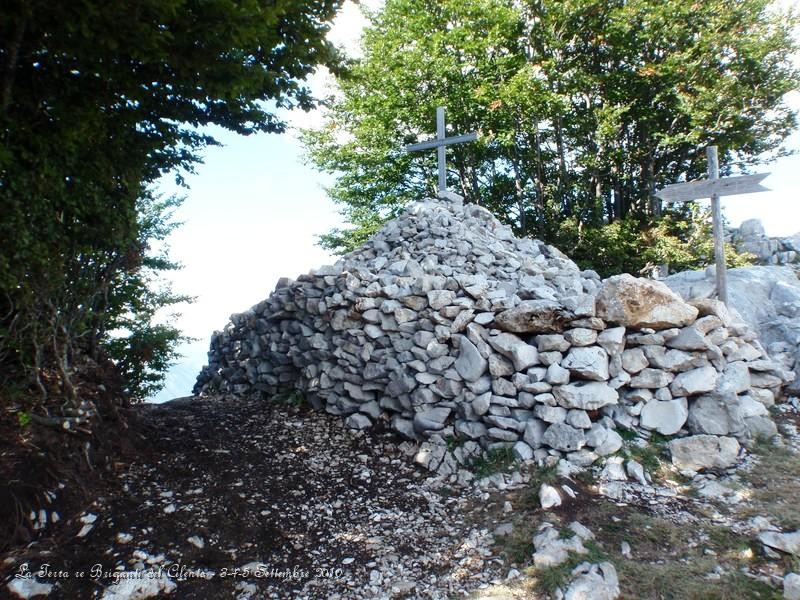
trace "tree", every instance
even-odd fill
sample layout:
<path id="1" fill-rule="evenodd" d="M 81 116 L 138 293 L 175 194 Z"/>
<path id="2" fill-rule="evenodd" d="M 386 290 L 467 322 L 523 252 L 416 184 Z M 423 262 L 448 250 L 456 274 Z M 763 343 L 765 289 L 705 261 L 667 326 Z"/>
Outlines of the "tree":
<path id="1" fill-rule="evenodd" d="M 797 49 L 791 34 L 795 16 L 771 9 L 767 0 L 711 0 L 702 4 L 687 0 L 564 0 L 468 0 L 389 0 L 363 36 L 364 56 L 339 78 L 341 97 L 333 103 L 325 126 L 304 135 L 309 158 L 317 168 L 338 175 L 330 193 L 354 228 L 323 235 L 322 244 L 339 252 L 351 248 L 408 200 L 435 191 L 434 155 L 403 155 L 402 146 L 434 131 L 433 116 L 436 105 L 445 105 L 454 131 L 481 130 L 481 141 L 450 149 L 449 187 L 486 206 L 520 233 L 535 235 L 579 254 L 616 222 L 624 219 L 639 241 L 654 240 L 661 208 L 652 191 L 665 184 L 701 176 L 705 172 L 704 146 L 719 145 L 723 164 L 750 165 L 782 152 L 781 143 L 796 125 L 796 116 L 782 100 L 785 93 L 798 87 L 800 77 L 787 58 Z M 671 249 L 659 244 L 652 260 L 674 255 L 701 226 L 699 220 L 688 232 L 665 224 L 659 231 L 670 232 Z M 647 266 L 642 253 L 627 253 L 626 270 L 637 271 Z M 672 214 L 678 220 L 688 218 L 691 206 Z M 609 244 L 621 238 L 610 234 Z"/>
<path id="2" fill-rule="evenodd" d="M 137 349 L 108 334 L 119 324 L 129 328 L 131 343 L 147 333 L 166 352 L 139 353 L 137 358 L 159 369 L 178 338 L 176 332 L 147 329 L 157 307 L 177 300 L 149 288 L 147 270 L 169 268 L 168 261 L 154 259 L 146 251 L 157 230 L 146 226 L 149 209 L 168 210 L 149 198 L 149 185 L 163 173 L 191 171 L 205 145 L 216 143 L 201 127 L 214 124 L 242 134 L 284 131 L 275 109 L 293 106 L 307 109 L 315 103 L 302 80 L 320 64 L 336 68 L 339 59 L 324 37 L 341 0 L 266 2 L 262 0 L 143 0 L 135 3 L 63 2 L 12 0 L 0 8 L 0 212 L 0 363 L 7 378 L 16 379 L 21 368 L 32 375 L 44 397 L 46 390 L 40 376 L 43 369 L 57 369 L 56 387 L 71 397 L 70 371 L 79 358 L 111 350 L 123 371 Z"/>

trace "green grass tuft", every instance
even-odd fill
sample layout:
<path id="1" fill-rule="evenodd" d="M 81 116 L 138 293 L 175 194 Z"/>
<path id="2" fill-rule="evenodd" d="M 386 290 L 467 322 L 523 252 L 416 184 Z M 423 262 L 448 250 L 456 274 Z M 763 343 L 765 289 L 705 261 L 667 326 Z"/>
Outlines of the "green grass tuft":
<path id="1" fill-rule="evenodd" d="M 471 464 L 472 471 L 478 479 L 486 477 L 496 473 L 506 471 L 514 462 L 513 449 L 510 447 L 500 447 L 489 450 L 480 457 L 473 460 Z"/>
<path id="2" fill-rule="evenodd" d="M 274 395 L 274 401 L 278 403 L 296 407 L 296 409 L 307 405 L 308 403 L 302 392 L 295 390 L 288 390 Z"/>
<path id="3" fill-rule="evenodd" d="M 606 554 L 595 541 L 584 541 L 584 546 L 589 552 L 585 554 L 578 554 L 571 551 L 567 560 L 562 564 L 555 566 L 537 569 L 535 575 L 537 588 L 540 592 L 553 596 L 558 588 L 565 588 L 570 579 L 571 573 L 578 565 L 584 562 L 595 563 L 603 562 L 608 558 Z"/>

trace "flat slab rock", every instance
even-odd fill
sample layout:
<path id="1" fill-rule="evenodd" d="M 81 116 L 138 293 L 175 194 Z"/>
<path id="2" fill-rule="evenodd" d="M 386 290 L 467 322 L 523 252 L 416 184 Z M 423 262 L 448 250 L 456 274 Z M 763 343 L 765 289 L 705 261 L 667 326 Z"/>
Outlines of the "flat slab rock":
<path id="1" fill-rule="evenodd" d="M 735 438 L 710 435 L 695 435 L 670 441 L 668 445 L 671 455 L 672 462 L 679 470 L 687 472 L 695 472 L 706 469 L 725 469 L 733 466 L 737 461 L 740 448 L 739 442 Z"/>

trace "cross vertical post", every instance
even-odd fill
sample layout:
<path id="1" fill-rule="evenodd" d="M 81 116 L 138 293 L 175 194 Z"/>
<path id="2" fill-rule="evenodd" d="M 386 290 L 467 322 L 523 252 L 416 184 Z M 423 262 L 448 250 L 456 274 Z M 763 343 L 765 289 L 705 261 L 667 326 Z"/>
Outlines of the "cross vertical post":
<path id="1" fill-rule="evenodd" d="M 766 173 L 720 178 L 717 146 L 707 146 L 706 151 L 708 166 L 708 179 L 668 185 L 654 194 L 668 203 L 682 202 L 705 198 L 711 199 L 714 254 L 716 269 L 716 287 L 718 298 L 727 305 L 728 299 L 723 227 L 720 197 L 733 195 L 755 193 L 770 190 L 759 183 L 770 174 Z"/>
<path id="2" fill-rule="evenodd" d="M 446 137 L 445 111 L 445 107 L 437 107 L 436 112 L 436 138 L 428 141 L 406 146 L 403 150 L 409 152 L 437 148 L 438 176 L 438 191 L 440 195 L 446 192 L 446 146 L 461 143 L 477 140 L 477 133 L 473 132 L 466 134 Z"/>
<path id="3" fill-rule="evenodd" d="M 446 150 L 444 145 L 437 147 L 438 179 L 438 191 L 442 192 L 446 191 Z M 445 107 L 437 107 L 436 112 L 437 140 L 444 140 L 446 135 L 445 126 Z"/>
<path id="4" fill-rule="evenodd" d="M 724 245 L 724 237 L 720 197 L 715 190 L 711 197 L 712 221 L 714 252 L 716 271 L 716 285 L 718 297 L 724 304 L 728 305 L 727 288 L 727 274 Z M 719 181 L 719 170 L 717 146 L 708 146 L 706 150 L 708 166 L 708 181 Z"/>

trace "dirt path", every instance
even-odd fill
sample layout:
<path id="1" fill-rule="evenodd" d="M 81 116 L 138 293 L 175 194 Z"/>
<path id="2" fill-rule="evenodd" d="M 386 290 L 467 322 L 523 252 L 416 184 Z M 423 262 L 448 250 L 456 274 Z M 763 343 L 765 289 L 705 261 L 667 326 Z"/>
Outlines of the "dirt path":
<path id="1" fill-rule="evenodd" d="M 28 564 L 33 573 L 46 563 L 53 572 L 64 571 L 69 577 L 44 577 L 39 580 L 54 584 L 49 598 L 128 597 L 136 585 L 173 592 L 170 596 L 185 599 L 234 598 L 449 598 L 497 576 L 500 563 L 488 561 L 490 537 L 467 523 L 464 516 L 470 497 L 435 493 L 425 484 L 425 474 L 401 454 L 396 437 L 349 432 L 338 418 L 285 405 L 217 398 L 176 400 L 164 405 L 141 406 L 151 450 L 119 472 L 120 487 L 97 499 L 80 519 L 63 524 L 55 537 L 41 542 L 39 549 L 52 547 L 52 554 L 35 556 Z M 136 578 L 114 585 L 114 573 L 122 571 Z"/>
<path id="2" fill-rule="evenodd" d="M 642 449 L 631 443 L 621 453 L 652 465 L 653 486 L 604 478 L 602 465 L 568 479 L 554 465 L 525 468 L 509 463 L 495 465 L 510 480 L 522 480 L 513 487 L 488 483 L 504 476 L 497 472 L 469 488 L 450 487 L 413 464 L 409 446 L 390 433 L 349 431 L 339 418 L 289 405 L 242 399 L 190 399 L 137 407 L 139 430 L 148 444 L 118 471 L 79 517 L 60 521 L 42 540 L 1 559 L 0 598 L 4 600 L 23 564 L 38 577 L 48 598 L 122 600 L 161 597 L 175 599 L 359 599 L 426 598 L 486 600 L 533 600 L 557 595 L 573 579 L 572 569 L 584 562 L 612 561 L 618 572 L 622 599 L 770 599 L 780 597 L 783 574 L 800 571 L 797 557 L 766 552 L 756 537 L 764 524 L 791 532 L 800 526 L 796 499 L 800 488 L 800 403 L 785 404 L 774 414 L 784 435 L 781 445 L 758 444 L 736 470 L 685 480 L 670 468 L 658 443 Z M 564 533 L 575 520 L 595 533 L 587 555 L 571 555 L 566 563 L 544 568 L 532 566 L 533 538 L 545 520 Z M 578 493 L 556 508 L 542 509 L 537 491 L 543 482 Z"/>

